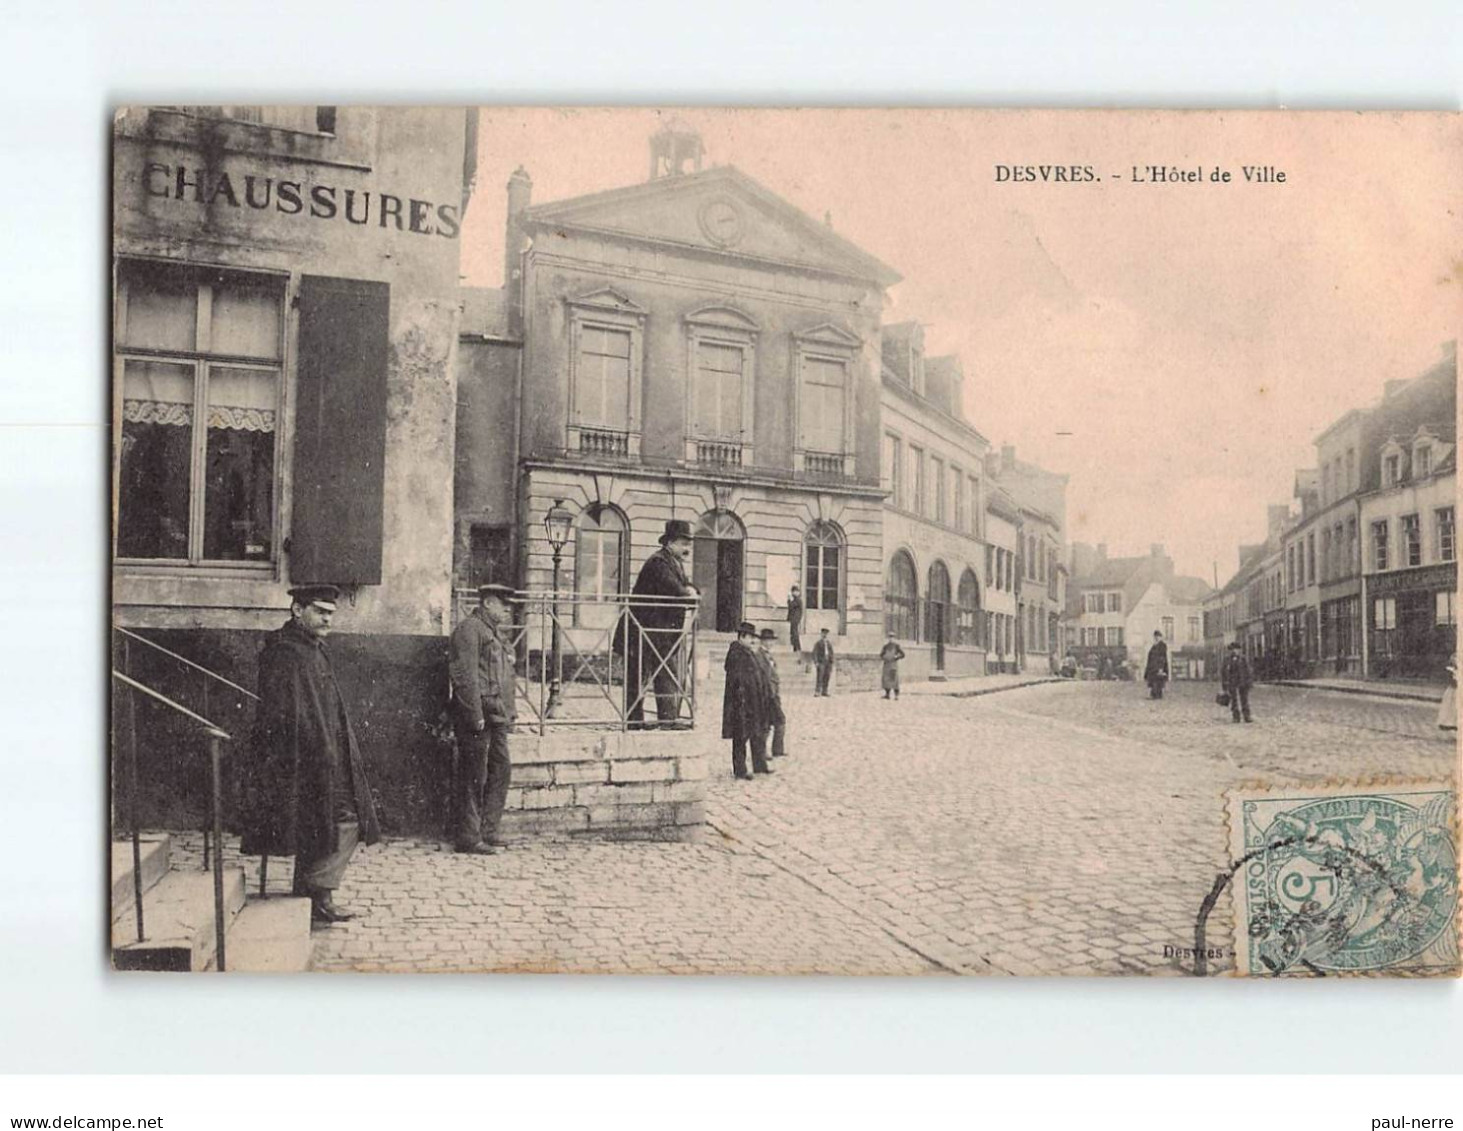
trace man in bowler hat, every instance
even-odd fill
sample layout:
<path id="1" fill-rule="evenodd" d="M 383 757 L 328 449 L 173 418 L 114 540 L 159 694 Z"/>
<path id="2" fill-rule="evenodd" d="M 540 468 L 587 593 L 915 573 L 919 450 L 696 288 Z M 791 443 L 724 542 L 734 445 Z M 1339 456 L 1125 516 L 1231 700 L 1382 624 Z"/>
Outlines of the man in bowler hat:
<path id="1" fill-rule="evenodd" d="M 775 632 L 770 628 L 763 628 L 760 632 L 758 654 L 763 663 L 770 682 L 773 707 L 770 758 L 786 757 L 785 741 L 787 720 L 780 694 L 780 679 L 776 659 L 771 650 L 772 643 L 775 639 Z"/>
<path id="2" fill-rule="evenodd" d="M 614 639 L 615 652 L 624 657 L 627 716 L 632 729 L 644 728 L 645 681 L 648 675 L 653 685 L 659 725 L 673 725 L 679 716 L 683 690 L 681 636 L 687 611 L 694 609 L 700 593 L 687 577 L 686 564 L 692 552 L 693 540 L 689 522 L 668 519 L 657 550 L 643 564 L 635 582 L 627 614 L 617 628 Z M 636 602 L 635 597 L 655 599 Z"/>
<path id="3" fill-rule="evenodd" d="M 257 705 L 251 744 L 241 772 L 241 851 L 247 855 L 294 855 L 294 892 L 310 899 L 312 926 L 325 926 L 355 917 L 332 901 L 358 843 L 374 844 L 380 837 L 379 824 L 360 749 L 326 646 L 340 594 L 334 585 L 314 585 L 291 588 L 290 620 L 268 637 L 259 656 Z"/>
<path id="4" fill-rule="evenodd" d="M 492 854 L 501 844 L 497 836 L 511 777 L 508 736 L 516 717 L 514 658 L 508 602 L 515 596 L 507 585 L 491 584 L 479 588 L 480 606 L 454 629 L 449 643 L 449 668 L 452 687 L 452 715 L 458 750 L 455 845 L 457 852 L 482 855 Z"/>
<path id="5" fill-rule="evenodd" d="M 729 644 L 725 664 L 725 679 L 722 721 L 722 738 L 731 740 L 734 777 L 750 781 L 754 773 L 769 774 L 773 772 L 767 763 L 766 740 L 774 718 L 774 708 L 771 684 L 764 663 L 757 655 L 755 627 L 749 622 L 739 624 L 737 639 Z M 750 745 L 753 773 L 747 771 L 747 752 Z"/>

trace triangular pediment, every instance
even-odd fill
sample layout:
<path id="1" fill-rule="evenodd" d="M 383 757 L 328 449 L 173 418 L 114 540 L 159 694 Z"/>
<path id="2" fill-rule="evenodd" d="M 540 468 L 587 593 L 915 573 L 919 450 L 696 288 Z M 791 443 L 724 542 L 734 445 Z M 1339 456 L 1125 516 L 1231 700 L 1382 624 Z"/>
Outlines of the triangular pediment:
<path id="1" fill-rule="evenodd" d="M 831 322 L 824 322 L 795 334 L 796 339 L 804 344 L 847 349 L 854 349 L 861 345 L 862 341 L 856 334 Z"/>
<path id="2" fill-rule="evenodd" d="M 520 217 L 529 232 L 552 229 L 625 238 L 683 250 L 689 254 L 720 256 L 873 281 L 887 287 L 901 278 L 894 270 L 733 167 L 719 167 L 701 173 L 664 177 L 637 185 L 530 207 Z"/>
<path id="3" fill-rule="evenodd" d="M 643 315 L 647 313 L 645 309 L 631 300 L 628 296 L 610 287 L 602 287 L 589 292 L 571 297 L 568 301 L 569 305 L 626 314 Z"/>

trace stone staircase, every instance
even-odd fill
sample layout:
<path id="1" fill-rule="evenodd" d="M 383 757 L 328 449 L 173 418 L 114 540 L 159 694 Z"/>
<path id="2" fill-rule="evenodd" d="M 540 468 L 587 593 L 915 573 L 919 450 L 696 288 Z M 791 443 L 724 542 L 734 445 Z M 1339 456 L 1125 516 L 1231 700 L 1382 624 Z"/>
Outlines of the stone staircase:
<path id="1" fill-rule="evenodd" d="M 111 951 L 114 970 L 125 971 L 204 971 L 217 969 L 213 871 L 172 867 L 172 839 L 166 834 L 145 834 L 140 845 L 145 940 L 137 941 L 132 846 L 130 840 L 114 841 L 111 846 Z M 308 899 L 282 896 L 247 897 L 243 868 L 227 867 L 224 871 L 224 887 L 226 971 L 232 973 L 290 972 L 308 970 L 311 961 L 310 908 Z"/>
<path id="2" fill-rule="evenodd" d="M 785 698 L 813 695 L 816 687 L 816 674 L 812 664 L 810 648 L 804 650 L 799 658 L 783 641 L 773 646 L 773 655 L 777 665 L 781 695 Z M 698 688 L 704 693 L 712 693 L 719 699 L 724 686 L 725 660 L 728 646 L 734 637 L 703 633 L 698 640 L 698 661 L 705 666 L 698 674 Z M 834 687 L 838 686 L 838 672 L 835 664 Z"/>

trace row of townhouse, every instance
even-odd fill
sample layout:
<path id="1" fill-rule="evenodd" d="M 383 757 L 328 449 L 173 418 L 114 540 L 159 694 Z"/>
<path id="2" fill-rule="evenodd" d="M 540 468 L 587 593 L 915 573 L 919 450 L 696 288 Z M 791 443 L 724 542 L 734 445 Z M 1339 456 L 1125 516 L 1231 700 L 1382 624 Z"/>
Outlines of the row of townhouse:
<path id="1" fill-rule="evenodd" d="M 1102 672 L 1124 664 L 1141 668 L 1157 631 L 1169 647 L 1172 673 L 1179 678 L 1200 678 L 1206 671 L 1202 631 L 1203 604 L 1213 588 L 1200 578 L 1177 574 L 1172 560 L 1162 544 L 1153 544 L 1148 555 L 1109 558 L 1106 545 L 1074 543 L 1067 615 L 1067 650 L 1080 666 Z"/>
<path id="2" fill-rule="evenodd" d="M 1316 438 L 1317 467 L 1297 470 L 1294 486 L 1295 512 L 1287 505 L 1271 505 L 1265 543 L 1241 548 L 1239 569 L 1227 585 L 1206 604 L 1205 637 L 1212 656 L 1237 639 L 1261 674 L 1273 677 L 1363 676 L 1441 679 L 1455 648 L 1456 349 L 1450 343 L 1439 362 L 1415 379 L 1389 382 L 1379 403 L 1343 414 Z"/>

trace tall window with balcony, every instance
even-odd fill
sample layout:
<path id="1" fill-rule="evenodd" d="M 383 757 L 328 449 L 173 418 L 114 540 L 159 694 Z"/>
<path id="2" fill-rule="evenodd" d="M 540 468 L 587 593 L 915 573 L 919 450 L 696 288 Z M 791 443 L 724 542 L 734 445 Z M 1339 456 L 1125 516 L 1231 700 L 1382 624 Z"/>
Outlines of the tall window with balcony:
<path id="1" fill-rule="evenodd" d="M 703 307 L 686 316 L 688 384 L 686 431 L 686 459 L 705 466 L 736 468 L 753 464 L 753 397 L 757 324 L 746 314 L 728 305 Z"/>
<path id="2" fill-rule="evenodd" d="M 116 553 L 119 559 L 194 565 L 269 566 L 276 557 L 277 420 L 281 388 L 283 282 L 279 279 L 130 261 L 119 268 L 115 374 L 120 424 Z"/>
<path id="3" fill-rule="evenodd" d="M 569 330 L 570 408 L 567 432 L 567 449 L 598 457 L 639 458 L 641 433 L 641 364 L 645 311 L 618 292 L 605 288 L 569 301 Z"/>
<path id="4" fill-rule="evenodd" d="M 796 376 L 795 412 L 797 445 L 794 451 L 794 469 L 810 476 L 842 478 L 853 476 L 856 467 L 853 437 L 854 377 L 855 360 L 862 341 L 857 336 L 827 322 L 793 336 L 793 371 Z"/>

